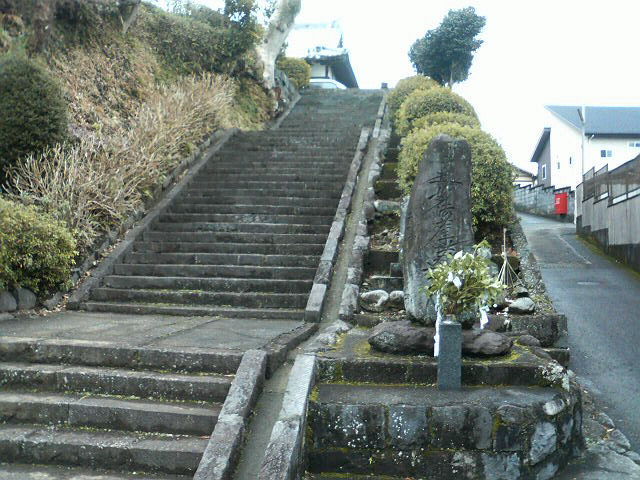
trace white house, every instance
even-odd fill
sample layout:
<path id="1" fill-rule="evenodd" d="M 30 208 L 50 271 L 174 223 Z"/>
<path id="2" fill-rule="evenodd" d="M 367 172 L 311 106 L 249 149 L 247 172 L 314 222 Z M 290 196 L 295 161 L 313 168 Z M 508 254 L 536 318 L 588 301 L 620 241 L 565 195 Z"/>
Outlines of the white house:
<path id="1" fill-rule="evenodd" d="M 544 129 L 537 144 L 531 160 L 538 164 L 537 185 L 575 188 L 582 180 L 582 174 L 593 168 L 597 171 L 605 165 L 611 170 L 640 154 L 640 107 L 584 107 L 584 126 L 581 119 L 583 108 L 576 106 L 546 106 L 547 114 L 547 125 Z M 584 127 L 584 168 L 582 164 L 582 131 Z"/>
<path id="2" fill-rule="evenodd" d="M 308 23 L 295 25 L 287 40 L 287 55 L 292 57 L 303 58 L 312 66 L 311 78 L 317 78 L 334 79 L 349 88 L 358 88 L 358 83 L 350 62 L 348 49 L 344 47 L 343 33 L 339 21 L 335 21 L 328 23 Z"/>

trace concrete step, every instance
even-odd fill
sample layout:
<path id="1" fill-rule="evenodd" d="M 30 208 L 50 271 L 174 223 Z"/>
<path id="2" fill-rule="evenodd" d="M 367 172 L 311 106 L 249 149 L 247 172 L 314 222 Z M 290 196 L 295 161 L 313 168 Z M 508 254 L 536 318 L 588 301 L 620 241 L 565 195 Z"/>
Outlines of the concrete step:
<path id="1" fill-rule="evenodd" d="M 327 235 L 323 234 L 295 233 L 297 234 L 241 232 L 158 232 L 148 231 L 143 234 L 143 241 L 167 242 L 222 243 L 220 242 L 238 243 L 285 244 L 289 243 L 304 244 L 325 244 Z"/>
<path id="2" fill-rule="evenodd" d="M 207 443 L 206 438 L 144 434 L 127 434 L 115 431 L 91 431 L 57 428 L 48 428 L 36 425 L 0 425 L 0 458 L 9 462 L 64 465 L 90 467 L 100 467 L 123 471 L 160 472 L 174 474 L 194 474 Z"/>
<path id="3" fill-rule="evenodd" d="M 177 253 L 224 253 L 247 254 L 278 255 L 290 254 L 301 255 L 321 255 L 324 247 L 322 244 L 268 244 L 250 243 L 246 244 L 238 243 L 205 243 L 191 242 L 187 243 L 175 242 L 135 242 L 134 247 L 134 252 Z"/>
<path id="4" fill-rule="evenodd" d="M 218 172 L 231 171 L 241 169 L 244 173 L 257 171 L 262 172 L 277 173 L 289 170 L 296 174 L 317 171 L 329 174 L 345 172 L 348 168 L 355 152 L 338 156 L 332 156 L 330 160 L 324 155 L 307 156 L 303 157 L 299 155 L 282 153 L 275 154 L 257 155 L 253 153 L 236 158 L 221 158 L 205 166 L 199 173 L 204 178 L 213 178 Z"/>
<path id="5" fill-rule="evenodd" d="M 120 302 L 174 304 L 183 305 L 204 305 L 224 307 L 228 306 L 255 309 L 265 308 L 270 309 L 280 308 L 291 309 L 305 309 L 308 298 L 308 293 L 298 294 L 251 293 L 217 292 L 210 292 L 198 290 L 165 290 L 139 289 L 131 290 L 99 287 L 91 291 L 90 299 L 98 302 L 111 301 Z"/>
<path id="6" fill-rule="evenodd" d="M 230 232 L 253 233 L 295 234 L 297 233 L 308 234 L 328 234 L 330 225 L 283 224 L 271 223 L 220 223 L 198 222 L 186 222 L 182 223 L 174 222 L 159 222 L 153 225 L 152 230 L 156 232 Z"/>
<path id="7" fill-rule="evenodd" d="M 105 277 L 103 285 L 110 288 L 123 289 L 163 289 L 186 290 L 200 290 L 214 292 L 226 292 L 245 293 L 250 292 L 273 293 L 309 293 L 313 284 L 312 280 L 276 280 L 256 279 L 177 277 L 131 276 L 112 276 Z"/>
<path id="8" fill-rule="evenodd" d="M 330 225 L 333 220 L 333 215 L 328 216 L 310 215 L 244 214 L 204 213 L 167 213 L 160 216 L 159 222 L 192 223 L 202 223 L 206 222 L 227 224 L 240 223 L 291 224 L 312 225 Z"/>
<path id="9" fill-rule="evenodd" d="M 85 395 L 1 391 L 0 396 L 0 423 L 39 423 L 114 430 L 206 436 L 212 433 L 221 408 L 220 404 L 177 403 Z"/>
<path id="10" fill-rule="evenodd" d="M 191 375 L 155 372 L 151 371 L 136 371 L 125 369 L 89 367 L 43 364 L 17 363 L 2 362 L 0 366 L 0 384 L 5 388 L 32 388 L 45 391 L 66 392 L 84 392 L 96 394 L 131 396 L 142 398 L 159 398 L 177 400 L 223 402 L 229 389 L 232 379 L 228 376 L 212 374 L 202 375 Z"/>
<path id="11" fill-rule="evenodd" d="M 100 340 L 54 339 L 44 339 L 3 336 L 0 339 L 0 360 L 11 362 L 46 364 L 59 364 L 94 367 L 110 367 L 124 369 L 186 373 L 212 373 L 224 375 L 233 375 L 239 367 L 243 353 L 238 350 L 190 347 L 144 346 L 131 346 L 118 342 L 108 342 Z"/>
<path id="12" fill-rule="evenodd" d="M 297 197 L 293 195 L 285 196 L 271 196 L 263 195 L 259 196 L 249 195 L 230 195 L 216 198 L 199 196 L 185 197 L 179 197 L 173 204 L 174 207 L 201 205 L 207 207 L 216 205 L 249 205 L 262 206 L 269 205 L 292 206 L 318 208 L 332 208 L 335 212 L 338 202 L 338 198 Z"/>
<path id="13" fill-rule="evenodd" d="M 285 267 L 279 266 L 271 267 L 249 266 L 209 265 L 198 265 L 134 264 L 116 264 L 114 268 L 114 274 L 119 275 L 158 276 L 180 277 L 237 278 L 293 280 L 313 280 L 317 267 Z"/>
<path id="14" fill-rule="evenodd" d="M 131 264 L 159 264 L 200 265 L 253 266 L 292 267 L 305 267 L 312 268 L 317 267 L 319 256 L 315 255 L 303 256 L 305 255 L 274 255 L 252 254 L 184 253 L 131 253 L 125 257 L 125 262 Z"/>
<path id="15" fill-rule="evenodd" d="M 201 204 L 184 204 L 180 205 L 172 205 L 168 210 L 169 213 L 204 213 L 209 214 L 213 213 L 230 214 L 261 214 L 284 215 L 307 215 L 334 216 L 336 209 L 333 207 L 313 207 L 277 205 L 251 205 L 209 204 L 205 205 Z"/>
<path id="16" fill-rule="evenodd" d="M 156 314 L 182 316 L 207 316 L 232 318 L 268 320 L 304 320 L 304 309 L 260 309 L 204 306 L 189 305 L 151 304 L 128 302 L 101 302 L 89 301 L 82 304 L 82 310 L 97 312 L 109 312 L 127 314 L 139 314 L 152 315 Z"/>
<path id="17" fill-rule="evenodd" d="M 0 478 L 3 480 L 191 480 L 192 476 L 157 474 L 148 473 L 143 475 L 139 473 L 131 474 L 90 468 L 70 467 L 66 466 L 10 464 L 0 463 Z"/>
<path id="18" fill-rule="evenodd" d="M 327 183 L 344 181 L 344 176 L 342 172 L 328 172 L 324 169 L 319 167 L 313 169 L 308 166 L 303 167 L 283 169 L 281 166 L 274 166 L 269 169 L 261 169 L 259 173 L 248 173 L 247 169 L 238 167 L 220 168 L 211 171 L 209 175 L 200 175 L 193 180 L 190 185 L 206 183 L 223 179 L 230 179 L 237 178 L 243 181 L 277 182 L 284 183 L 314 180 Z"/>
<path id="19" fill-rule="evenodd" d="M 259 189 L 279 189 L 285 186 L 292 191 L 307 190 L 334 190 L 341 187 L 344 183 L 344 179 L 338 180 L 331 180 L 313 179 L 311 175 L 305 179 L 299 179 L 286 181 L 246 180 L 240 175 L 234 175 L 209 178 L 202 177 L 197 181 L 191 182 L 188 187 L 188 192 L 199 191 L 208 191 L 222 189 L 248 189 L 252 190 Z"/>
<path id="20" fill-rule="evenodd" d="M 292 197 L 303 198 L 326 199 L 333 199 L 338 198 L 341 190 L 337 188 L 330 190 L 320 189 L 290 188 L 284 188 L 280 185 L 281 188 L 231 188 L 201 189 L 189 188 L 184 191 L 180 198 L 210 198 L 214 199 L 222 197 L 226 198 L 231 197 L 235 198 L 239 197 L 243 198 L 246 197 L 250 198 L 261 197 Z"/>
<path id="21" fill-rule="evenodd" d="M 387 200 L 391 200 L 400 199 L 403 195 L 401 190 L 396 180 L 378 180 L 375 185 L 374 188 L 376 194 L 379 199 Z"/>

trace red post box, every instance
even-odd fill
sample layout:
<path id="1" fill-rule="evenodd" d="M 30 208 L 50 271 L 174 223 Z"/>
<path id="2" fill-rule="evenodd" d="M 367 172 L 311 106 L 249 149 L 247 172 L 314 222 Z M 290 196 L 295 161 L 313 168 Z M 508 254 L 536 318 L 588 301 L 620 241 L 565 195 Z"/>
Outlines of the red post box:
<path id="1" fill-rule="evenodd" d="M 555 193 L 555 214 L 560 215 L 568 215 L 568 199 L 569 195 L 567 191 L 562 193 Z"/>

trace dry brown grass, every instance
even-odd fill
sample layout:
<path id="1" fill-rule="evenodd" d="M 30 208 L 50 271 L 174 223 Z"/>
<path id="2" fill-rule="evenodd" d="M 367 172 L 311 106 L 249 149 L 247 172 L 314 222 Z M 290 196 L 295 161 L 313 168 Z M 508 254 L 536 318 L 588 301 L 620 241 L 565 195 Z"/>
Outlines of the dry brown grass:
<path id="1" fill-rule="evenodd" d="M 183 78 L 177 86 L 155 88 L 131 120 L 129 128 L 119 127 L 109 136 L 86 136 L 75 145 L 59 145 L 36 157 L 30 157 L 10 171 L 10 191 L 23 202 L 39 204 L 56 217 L 65 221 L 73 231 L 81 250 L 89 247 L 98 234 L 116 226 L 131 212 L 142 207 L 144 198 L 174 169 L 184 156 L 194 150 L 207 134 L 220 127 L 228 127 L 233 120 L 232 109 L 234 86 L 229 78 L 208 74 L 198 77 Z"/>

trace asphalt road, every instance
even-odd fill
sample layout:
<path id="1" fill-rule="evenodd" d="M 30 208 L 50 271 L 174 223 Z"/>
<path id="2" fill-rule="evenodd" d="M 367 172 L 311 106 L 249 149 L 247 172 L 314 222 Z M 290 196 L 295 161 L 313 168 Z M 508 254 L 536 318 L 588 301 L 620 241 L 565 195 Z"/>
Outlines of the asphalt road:
<path id="1" fill-rule="evenodd" d="M 574 225 L 520 213 L 522 225 L 532 251 L 537 259 L 549 294 L 559 312 L 567 315 L 569 330 L 569 345 L 571 349 L 571 368 L 593 393 L 600 407 L 613 419 L 617 426 L 629 439 L 634 450 L 640 449 L 640 276 L 586 244 L 576 236 Z"/>

